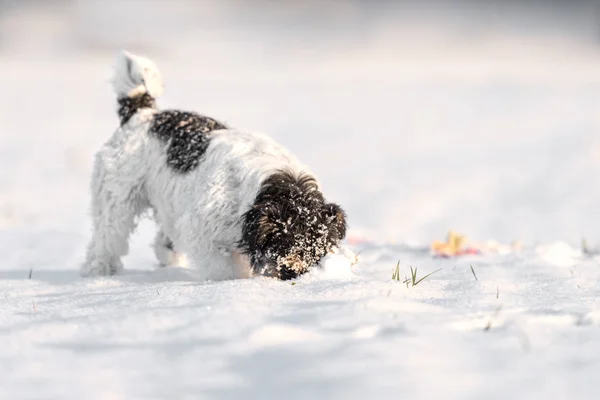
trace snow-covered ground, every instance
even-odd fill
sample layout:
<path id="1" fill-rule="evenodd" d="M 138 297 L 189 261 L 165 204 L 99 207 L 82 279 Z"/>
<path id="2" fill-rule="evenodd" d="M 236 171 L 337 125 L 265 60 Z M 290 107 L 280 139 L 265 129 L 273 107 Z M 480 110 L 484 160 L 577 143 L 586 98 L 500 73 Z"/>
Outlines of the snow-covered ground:
<path id="1" fill-rule="evenodd" d="M 349 34 L 344 25 L 315 26 L 308 37 L 282 11 L 276 16 L 291 26 L 279 33 L 265 23 L 250 27 L 246 18 L 228 16 L 228 26 L 216 1 L 200 15 L 174 8 L 159 17 L 149 9 L 137 26 L 126 15 L 140 10 L 136 1 L 117 12 L 102 1 L 84 0 L 54 8 L 37 1 L 32 8 L 7 7 L 0 15 L 0 399 L 366 398 L 453 399 L 505 398 L 596 399 L 600 369 L 600 260 L 582 255 L 578 244 L 582 235 L 592 245 L 600 241 L 598 226 L 600 195 L 600 53 L 585 39 L 584 22 L 573 38 L 553 31 L 538 35 L 475 35 L 469 38 L 414 26 L 422 41 L 409 38 L 392 17 Z M 115 129 L 114 100 L 107 81 L 114 52 L 120 44 L 152 55 L 162 69 L 168 90 L 160 106 L 192 108 L 240 127 L 266 131 L 299 155 L 321 177 L 329 197 L 345 206 L 350 217 L 351 236 L 371 239 L 372 243 L 352 245 L 361 261 L 351 269 L 317 272 L 292 283 L 261 278 L 214 283 L 197 281 L 189 270 L 157 269 L 149 245 L 153 235 L 153 223 L 144 221 L 135 235 L 124 276 L 85 280 L 76 274 L 89 234 L 87 185 L 93 152 Z M 447 229 L 456 229 L 476 239 L 523 240 L 523 251 L 455 259 L 434 259 L 426 249 L 431 240 L 443 238 Z M 402 279 L 416 266 L 419 277 L 442 268 L 413 288 L 390 278 L 398 260 Z M 159 25 L 161 18 L 181 17 L 181 24 Z M 319 40 L 324 31 L 335 39 Z"/>
<path id="2" fill-rule="evenodd" d="M 348 399 L 374 398 L 519 399 L 596 399 L 600 361 L 600 265 L 597 260 L 585 259 L 567 245 L 559 243 L 520 253 L 455 260 L 434 260 L 424 249 L 395 245 L 364 246 L 353 271 L 313 274 L 291 283 L 262 278 L 215 283 L 195 281 L 186 270 L 168 269 L 153 271 L 154 262 L 146 248 L 136 247 L 126 261 L 130 269 L 124 276 L 98 279 L 80 279 L 73 267 L 86 237 L 59 231 L 32 232 L 13 230 L 1 232 L 3 263 L 0 273 L 0 398 L 59 399 L 307 398 Z M 403 280 L 411 265 L 418 267 L 418 278 L 439 268 L 443 269 L 411 288 L 390 278 L 398 259 Z M 471 273 L 472 264 L 478 280 Z"/>

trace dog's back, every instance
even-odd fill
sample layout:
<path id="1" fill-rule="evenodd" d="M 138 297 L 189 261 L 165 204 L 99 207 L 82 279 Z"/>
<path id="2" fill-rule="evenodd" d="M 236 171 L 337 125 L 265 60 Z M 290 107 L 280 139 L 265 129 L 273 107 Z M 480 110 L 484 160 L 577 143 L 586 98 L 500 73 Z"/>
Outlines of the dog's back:
<path id="1" fill-rule="evenodd" d="M 292 154 L 269 137 L 260 133 L 239 131 L 234 129 L 226 129 L 212 132 L 207 135 L 208 143 L 206 150 L 195 168 L 183 173 L 168 166 L 168 158 L 162 163 L 155 163 L 151 168 L 151 178 L 145 183 L 150 203 L 155 207 L 157 219 L 174 241 L 187 251 L 190 247 L 203 248 L 207 252 L 212 252 L 211 245 L 220 244 L 231 249 L 240 240 L 242 216 L 254 202 L 263 182 L 278 171 L 284 170 L 308 174 L 308 169 L 297 160 Z M 197 232 L 194 236 L 185 237 L 187 232 Z M 194 243 L 185 243 L 188 238 L 192 238 Z"/>

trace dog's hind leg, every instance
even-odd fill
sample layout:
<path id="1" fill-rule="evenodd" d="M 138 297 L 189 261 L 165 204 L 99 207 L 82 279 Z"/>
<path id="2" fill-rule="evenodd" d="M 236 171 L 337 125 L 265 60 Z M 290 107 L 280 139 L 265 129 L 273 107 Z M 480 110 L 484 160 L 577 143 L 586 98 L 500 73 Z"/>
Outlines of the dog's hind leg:
<path id="1" fill-rule="evenodd" d="M 146 197 L 139 177 L 127 172 L 123 165 L 119 165 L 106 154 L 100 153 L 96 159 L 92 180 L 92 205 L 93 227 L 92 237 L 87 249 L 86 259 L 80 270 L 83 276 L 98 275 L 112 275 L 118 273 L 122 268 L 121 257 L 127 254 L 129 248 L 128 240 L 136 225 L 137 218 L 147 207 Z"/>

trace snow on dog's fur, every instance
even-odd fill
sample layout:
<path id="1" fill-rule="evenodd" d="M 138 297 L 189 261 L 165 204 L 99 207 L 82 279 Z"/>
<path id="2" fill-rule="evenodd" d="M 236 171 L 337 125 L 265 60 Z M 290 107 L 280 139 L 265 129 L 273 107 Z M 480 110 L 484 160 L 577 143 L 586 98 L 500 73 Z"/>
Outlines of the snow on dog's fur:
<path id="1" fill-rule="evenodd" d="M 264 134 L 235 130 L 216 120 L 191 112 L 157 109 L 155 99 L 163 92 L 162 77 L 153 61 L 123 51 L 117 58 L 113 82 L 121 125 L 96 155 L 91 185 L 92 199 L 93 233 L 82 269 L 82 275 L 108 275 L 118 273 L 122 268 L 121 257 L 128 253 L 128 239 L 135 227 L 138 217 L 150 208 L 160 228 L 155 241 L 155 252 L 161 263 L 170 265 L 182 252 L 204 279 L 225 279 L 240 276 L 240 270 L 286 279 L 297 277 L 316 264 L 345 238 L 346 216 L 337 204 L 326 202 L 315 176 L 289 152 Z"/>

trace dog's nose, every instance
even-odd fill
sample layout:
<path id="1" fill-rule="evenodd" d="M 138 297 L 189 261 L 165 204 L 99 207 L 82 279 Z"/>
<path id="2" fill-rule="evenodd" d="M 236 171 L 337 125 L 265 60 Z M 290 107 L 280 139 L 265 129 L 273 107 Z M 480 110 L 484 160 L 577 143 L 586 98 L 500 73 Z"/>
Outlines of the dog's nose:
<path id="1" fill-rule="evenodd" d="M 290 280 L 295 278 L 298 276 L 296 272 L 288 266 L 286 265 L 280 265 L 279 274 L 278 273 L 278 278 L 282 280 Z"/>

